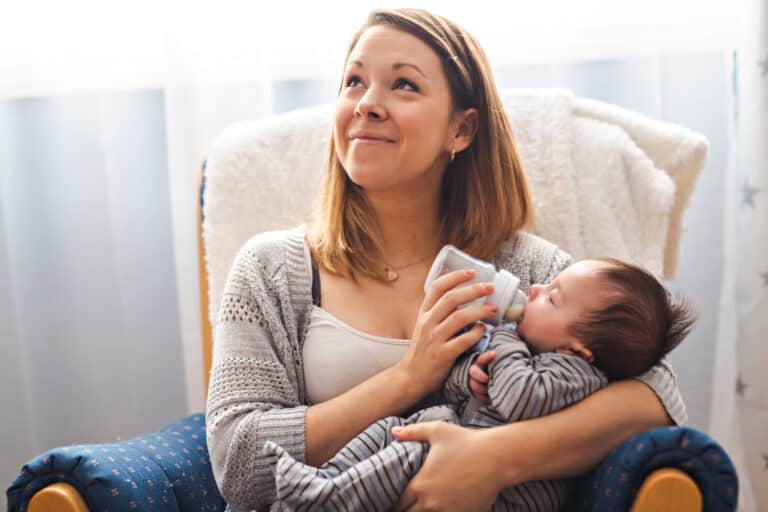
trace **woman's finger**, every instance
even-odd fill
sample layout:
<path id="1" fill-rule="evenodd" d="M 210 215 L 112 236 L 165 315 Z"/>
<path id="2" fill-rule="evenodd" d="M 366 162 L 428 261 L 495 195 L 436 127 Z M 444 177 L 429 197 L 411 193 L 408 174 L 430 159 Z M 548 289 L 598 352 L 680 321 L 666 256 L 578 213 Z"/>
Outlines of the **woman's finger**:
<path id="1" fill-rule="evenodd" d="M 475 271 L 471 269 L 466 270 L 459 270 L 448 273 L 439 277 L 433 281 L 426 293 L 423 301 L 421 307 L 422 312 L 430 311 L 441 297 L 447 292 L 457 286 L 474 278 L 475 276 Z"/>
<path id="2" fill-rule="evenodd" d="M 391 431 L 392 435 L 399 441 L 422 441 L 429 442 L 430 437 L 432 434 L 435 424 L 439 423 L 439 421 L 430 421 L 432 422 L 416 423 L 404 426 L 393 427 Z"/>
<path id="3" fill-rule="evenodd" d="M 438 338 L 449 339 L 453 337 L 455 333 L 459 331 L 466 326 L 496 316 L 498 309 L 495 305 L 488 304 L 484 304 L 479 306 L 470 306 L 455 310 L 451 313 L 433 328 L 435 333 Z M 438 306 L 429 314 L 434 314 L 434 312 L 440 306 Z"/>
<path id="4" fill-rule="evenodd" d="M 417 473 L 409 482 L 403 494 L 408 501 L 403 501 L 399 509 L 406 509 L 410 512 L 433 510 L 490 510 L 501 488 L 494 477 L 499 471 L 498 467 L 487 462 L 494 452 L 484 435 L 480 431 L 441 421 L 410 425 L 403 430 L 417 435 L 408 435 L 409 440 L 428 440 L 429 448 L 426 458 Z"/>
<path id="5" fill-rule="evenodd" d="M 493 293 L 494 288 L 491 283 L 474 283 L 461 286 L 457 286 L 447 291 L 441 296 L 437 300 L 433 307 L 429 311 L 435 318 L 441 321 L 457 310 L 461 306 L 481 298 L 485 298 Z"/>
<path id="6" fill-rule="evenodd" d="M 479 323 L 474 325 L 472 329 L 456 337 L 445 342 L 444 346 L 445 354 L 453 360 L 457 358 L 478 342 L 485 335 L 485 327 Z"/>

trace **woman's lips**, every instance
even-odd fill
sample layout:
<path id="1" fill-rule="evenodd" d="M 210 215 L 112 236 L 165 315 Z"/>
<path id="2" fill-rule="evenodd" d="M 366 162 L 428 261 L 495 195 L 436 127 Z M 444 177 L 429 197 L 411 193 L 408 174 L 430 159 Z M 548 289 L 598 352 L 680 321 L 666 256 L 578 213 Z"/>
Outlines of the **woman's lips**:
<path id="1" fill-rule="evenodd" d="M 355 142 L 367 144 L 379 144 L 393 142 L 393 140 L 383 134 L 377 133 L 374 131 L 364 130 L 352 130 L 349 135 L 352 142 Z"/>
<path id="2" fill-rule="evenodd" d="M 379 138 L 363 137 L 356 137 L 352 139 L 352 142 L 357 144 L 372 145 L 381 145 L 388 144 L 392 142 L 388 140 Z"/>

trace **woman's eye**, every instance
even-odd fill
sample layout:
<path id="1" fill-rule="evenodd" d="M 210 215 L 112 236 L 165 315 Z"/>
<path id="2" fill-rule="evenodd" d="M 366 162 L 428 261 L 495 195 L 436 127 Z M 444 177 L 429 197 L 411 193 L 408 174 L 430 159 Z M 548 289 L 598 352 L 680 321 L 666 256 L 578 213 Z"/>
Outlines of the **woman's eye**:
<path id="1" fill-rule="evenodd" d="M 346 83 L 346 87 L 355 87 L 359 85 L 363 85 L 361 79 L 357 76 L 353 76 L 348 79 Z"/>
<path id="2" fill-rule="evenodd" d="M 402 88 L 405 90 L 410 90 L 416 92 L 418 91 L 418 87 L 417 87 L 411 82 L 407 80 L 403 79 L 399 79 L 395 82 L 394 87 L 396 89 Z"/>

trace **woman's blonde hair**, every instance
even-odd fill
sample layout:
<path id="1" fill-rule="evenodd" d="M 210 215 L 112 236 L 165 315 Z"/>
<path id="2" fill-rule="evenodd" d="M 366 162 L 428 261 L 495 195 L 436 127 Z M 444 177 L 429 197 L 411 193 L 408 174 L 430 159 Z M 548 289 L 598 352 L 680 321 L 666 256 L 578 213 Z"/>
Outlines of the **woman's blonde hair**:
<path id="1" fill-rule="evenodd" d="M 469 147 L 457 155 L 444 172 L 439 208 L 441 244 L 449 243 L 478 258 L 489 260 L 505 241 L 513 237 L 518 230 L 529 225 L 532 219 L 532 206 L 520 161 L 514 146 L 512 133 L 495 85 L 487 59 L 481 47 L 468 32 L 445 18 L 417 9 L 380 9 L 371 12 L 366 22 L 355 35 L 349 47 L 345 63 L 363 33 L 372 26 L 386 25 L 415 36 L 432 48 L 439 57 L 451 91 L 454 112 L 474 108 L 478 110 L 477 131 Z M 329 142 L 321 191 L 307 230 L 308 239 L 316 264 L 332 274 L 356 279 L 357 273 L 386 282 L 379 240 L 380 227 L 361 187 L 351 181 L 337 157 L 333 132 Z"/>

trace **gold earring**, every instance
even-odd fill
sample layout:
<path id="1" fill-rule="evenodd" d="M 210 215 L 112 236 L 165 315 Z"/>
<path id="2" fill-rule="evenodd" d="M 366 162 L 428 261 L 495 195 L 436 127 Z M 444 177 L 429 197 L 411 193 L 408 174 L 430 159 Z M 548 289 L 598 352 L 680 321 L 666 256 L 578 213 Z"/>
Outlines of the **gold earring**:
<path id="1" fill-rule="evenodd" d="M 450 162 L 453 162 L 455 158 L 455 147 L 454 147 L 451 152 L 450 158 Z"/>

